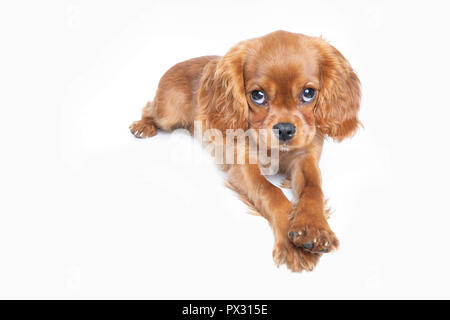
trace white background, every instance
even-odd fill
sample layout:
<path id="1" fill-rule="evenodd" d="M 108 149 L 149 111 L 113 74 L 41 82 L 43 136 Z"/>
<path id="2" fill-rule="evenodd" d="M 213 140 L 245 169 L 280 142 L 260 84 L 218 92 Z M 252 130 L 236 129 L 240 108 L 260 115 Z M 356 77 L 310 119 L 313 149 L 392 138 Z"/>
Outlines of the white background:
<path id="1" fill-rule="evenodd" d="M 289 298 L 449 298 L 450 268 L 448 228 L 450 220 L 448 205 L 450 152 L 448 146 L 449 7 L 446 1 L 89 1 L 11 1 L 0 4 L 0 138 L 0 298 Z M 222 55 L 239 40 L 260 36 L 279 29 L 325 37 L 347 57 L 363 82 L 363 98 L 360 116 L 365 128 L 353 139 L 339 144 L 327 141 L 321 162 L 325 193 L 334 211 L 330 223 L 341 241 L 340 251 L 324 256 L 313 273 L 293 274 L 284 267 L 276 269 L 271 257 L 273 241 L 272 232 L 264 219 L 246 214 L 246 207 L 222 183 L 222 176 L 198 145 L 192 144 L 190 138 L 165 134 L 143 141 L 132 138 L 127 126 L 139 117 L 142 106 L 153 97 L 160 77 L 171 65 L 192 57 L 214 54 Z"/>

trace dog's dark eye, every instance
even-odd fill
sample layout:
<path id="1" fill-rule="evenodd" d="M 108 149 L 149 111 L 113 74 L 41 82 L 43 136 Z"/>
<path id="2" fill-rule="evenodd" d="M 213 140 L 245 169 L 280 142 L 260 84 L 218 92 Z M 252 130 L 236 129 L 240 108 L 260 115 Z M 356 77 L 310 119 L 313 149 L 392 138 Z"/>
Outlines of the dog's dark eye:
<path id="1" fill-rule="evenodd" d="M 255 90 L 250 93 L 251 100 L 256 104 L 261 106 L 266 104 L 267 103 L 267 99 L 266 95 L 263 91 L 259 90 Z"/>
<path id="2" fill-rule="evenodd" d="M 310 88 L 307 88 L 302 91 L 301 96 L 302 100 L 307 103 L 311 101 L 315 98 L 316 92 L 314 89 Z"/>

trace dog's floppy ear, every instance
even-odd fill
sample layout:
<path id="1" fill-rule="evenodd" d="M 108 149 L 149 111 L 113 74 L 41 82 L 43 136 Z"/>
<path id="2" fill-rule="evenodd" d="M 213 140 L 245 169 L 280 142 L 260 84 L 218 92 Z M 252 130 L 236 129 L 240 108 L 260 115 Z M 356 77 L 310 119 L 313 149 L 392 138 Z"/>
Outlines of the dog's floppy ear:
<path id="1" fill-rule="evenodd" d="M 209 63 L 205 69 L 202 78 L 198 96 L 199 106 L 199 119 L 203 121 L 206 129 L 217 129 L 224 132 L 227 129 L 248 129 L 248 107 L 245 94 L 243 69 L 248 40 L 238 44 L 230 50 L 227 54 L 217 61 Z"/>
<path id="2" fill-rule="evenodd" d="M 314 38 L 319 51 L 321 76 L 321 85 L 315 108 L 316 125 L 322 134 L 327 135 L 339 141 L 354 134 L 360 124 L 357 115 L 359 110 L 361 97 L 360 82 L 357 76 L 348 62 L 338 50 L 320 38 Z"/>

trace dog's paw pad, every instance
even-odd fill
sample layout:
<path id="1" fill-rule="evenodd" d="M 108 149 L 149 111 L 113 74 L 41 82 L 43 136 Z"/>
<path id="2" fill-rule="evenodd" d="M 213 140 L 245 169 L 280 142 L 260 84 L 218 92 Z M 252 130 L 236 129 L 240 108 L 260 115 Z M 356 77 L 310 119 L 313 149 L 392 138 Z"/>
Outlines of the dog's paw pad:
<path id="1" fill-rule="evenodd" d="M 325 253 L 330 252 L 334 250 L 338 247 L 339 242 L 335 235 L 331 231 L 325 230 L 321 230 L 310 226 L 302 228 L 300 231 L 290 231 L 288 235 L 292 243 L 296 246 L 308 252 L 315 253 Z"/>
<path id="2" fill-rule="evenodd" d="M 303 244 L 303 248 L 310 250 L 314 247 L 314 244 L 310 242 L 309 243 L 305 243 Z"/>

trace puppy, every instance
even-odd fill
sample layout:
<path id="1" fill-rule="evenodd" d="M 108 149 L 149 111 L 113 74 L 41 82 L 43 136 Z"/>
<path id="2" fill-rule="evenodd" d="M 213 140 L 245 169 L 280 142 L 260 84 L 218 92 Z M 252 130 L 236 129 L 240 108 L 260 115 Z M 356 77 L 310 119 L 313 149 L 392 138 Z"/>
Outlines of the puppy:
<path id="1" fill-rule="evenodd" d="M 278 141 L 278 146 L 269 147 L 269 153 L 279 155 L 279 172 L 286 175 L 285 185 L 291 187 L 294 195 L 294 202 L 289 201 L 280 189 L 268 181 L 261 171 L 261 162 L 252 163 L 247 155 L 244 162 L 228 164 L 222 167 L 227 171 L 228 183 L 252 209 L 268 220 L 273 230 L 275 241 L 273 255 L 276 265 L 285 264 L 292 271 L 312 270 L 322 255 L 337 249 L 339 241 L 327 223 L 327 213 L 321 188 L 321 177 L 318 165 L 325 136 L 339 141 L 354 134 L 360 124 L 357 116 L 360 104 L 360 82 L 349 63 L 338 50 L 320 38 L 282 31 L 276 31 L 265 36 L 237 43 L 224 57 L 208 56 L 196 58 L 175 65 L 161 78 L 155 98 L 144 107 L 141 120 L 134 122 L 129 129 L 138 138 L 147 138 L 155 135 L 158 129 L 169 131 L 180 128 L 195 132 L 194 124 L 199 123 L 203 132 L 212 129 L 224 133 L 233 130 L 266 132 L 266 141 Z M 243 149 L 248 150 L 248 143 Z"/>

